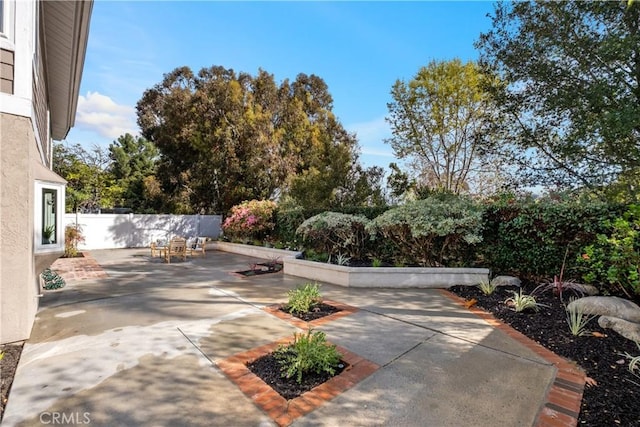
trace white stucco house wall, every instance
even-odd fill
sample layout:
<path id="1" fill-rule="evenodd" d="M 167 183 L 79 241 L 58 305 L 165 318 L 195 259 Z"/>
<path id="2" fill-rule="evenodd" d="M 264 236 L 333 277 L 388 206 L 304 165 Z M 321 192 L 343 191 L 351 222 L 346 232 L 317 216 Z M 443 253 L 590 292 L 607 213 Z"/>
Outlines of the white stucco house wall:
<path id="1" fill-rule="evenodd" d="M 74 123 L 77 103 L 87 44 L 93 1 L 68 1 L 0 0 L 0 285 L 0 344 L 28 339 L 37 311 L 40 291 L 39 274 L 64 252 L 64 215 L 65 181 L 52 171 L 52 140 L 63 140 Z"/>

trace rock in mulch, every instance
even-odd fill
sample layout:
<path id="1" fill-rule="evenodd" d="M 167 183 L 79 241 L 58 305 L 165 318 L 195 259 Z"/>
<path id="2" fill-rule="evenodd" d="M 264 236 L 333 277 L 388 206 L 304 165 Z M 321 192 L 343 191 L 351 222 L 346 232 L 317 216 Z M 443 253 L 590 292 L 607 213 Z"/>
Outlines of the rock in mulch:
<path id="1" fill-rule="evenodd" d="M 611 329 L 621 335 L 630 340 L 640 343 L 640 323 L 636 323 L 614 317 L 605 316 L 601 316 L 598 320 L 598 324 L 603 328 L 607 329 Z"/>
<path id="2" fill-rule="evenodd" d="M 511 276 L 497 276 L 491 280 L 491 284 L 497 286 L 513 286 L 520 287 L 521 285 L 521 281 L 519 278 Z"/>
<path id="3" fill-rule="evenodd" d="M 571 287 L 575 289 L 585 295 L 592 296 L 598 295 L 600 293 L 599 292 L 598 288 L 592 285 L 576 283 L 573 283 Z"/>
<path id="4" fill-rule="evenodd" d="M 614 317 L 636 323 L 640 323 L 640 307 L 631 301 L 622 298 L 611 296 L 587 296 L 589 297 L 580 298 L 573 301 L 567 306 L 567 310 L 575 309 L 586 314 Z"/>

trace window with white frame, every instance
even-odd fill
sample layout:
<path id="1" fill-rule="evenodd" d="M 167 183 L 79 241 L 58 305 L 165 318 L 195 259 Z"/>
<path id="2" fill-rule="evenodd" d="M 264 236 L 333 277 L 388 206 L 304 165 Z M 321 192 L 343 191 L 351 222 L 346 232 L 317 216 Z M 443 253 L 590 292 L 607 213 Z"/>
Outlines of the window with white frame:
<path id="1" fill-rule="evenodd" d="M 36 251 L 62 250 L 64 246 L 64 223 L 63 225 L 64 213 L 65 187 L 63 184 L 58 184 L 36 181 L 35 196 L 35 220 L 34 229 L 35 247 Z"/>
<path id="2" fill-rule="evenodd" d="M 15 0 L 0 0 L 0 42 L 3 42 L 5 48 L 7 47 L 11 47 L 13 42 L 14 32 L 15 10 Z M 8 45 L 5 43 L 8 42 Z"/>

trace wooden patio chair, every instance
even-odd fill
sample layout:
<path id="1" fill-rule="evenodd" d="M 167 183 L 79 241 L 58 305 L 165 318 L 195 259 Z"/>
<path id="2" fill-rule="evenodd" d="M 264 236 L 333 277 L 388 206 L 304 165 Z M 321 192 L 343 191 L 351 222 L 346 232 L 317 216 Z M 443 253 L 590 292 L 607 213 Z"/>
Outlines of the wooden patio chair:
<path id="1" fill-rule="evenodd" d="M 189 255 L 202 255 L 204 258 L 206 254 L 205 249 L 206 238 L 202 237 L 197 237 L 188 244 L 187 251 Z"/>
<path id="2" fill-rule="evenodd" d="M 180 258 L 184 261 L 186 260 L 187 248 L 186 239 L 182 238 L 172 238 L 169 243 L 167 247 L 164 252 L 164 259 L 167 263 L 171 263 L 171 257 L 174 256 Z"/>

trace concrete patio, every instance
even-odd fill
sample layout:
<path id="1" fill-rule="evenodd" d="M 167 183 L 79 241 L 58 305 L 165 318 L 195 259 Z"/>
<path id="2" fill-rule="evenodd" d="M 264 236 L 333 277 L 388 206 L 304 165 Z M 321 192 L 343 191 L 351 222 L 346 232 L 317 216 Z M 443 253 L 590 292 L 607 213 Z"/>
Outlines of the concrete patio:
<path id="1" fill-rule="evenodd" d="M 107 276 L 71 280 L 63 290 L 45 292 L 30 340 L 25 345 L 2 425 L 11 426 L 53 424 L 54 416 L 70 425 L 87 424 L 99 426 L 277 426 L 277 418 L 254 403 L 258 397 L 246 395 L 220 368 L 220 361 L 289 336 L 300 329 L 262 309 L 267 306 L 286 301 L 286 291 L 306 281 L 279 273 L 243 278 L 230 273 L 247 269 L 256 259 L 220 252 L 208 252 L 206 257 L 168 264 L 149 256 L 149 250 L 123 249 L 90 252 Z M 354 306 L 358 311 L 317 327 L 327 333 L 328 340 L 379 366 L 377 370 L 307 414 L 291 420 L 294 426 L 497 426 L 574 425 L 579 408 L 582 374 L 563 360 L 502 325 L 473 313 L 438 289 L 376 289 L 346 288 L 325 284 L 321 287 L 325 298 Z"/>

